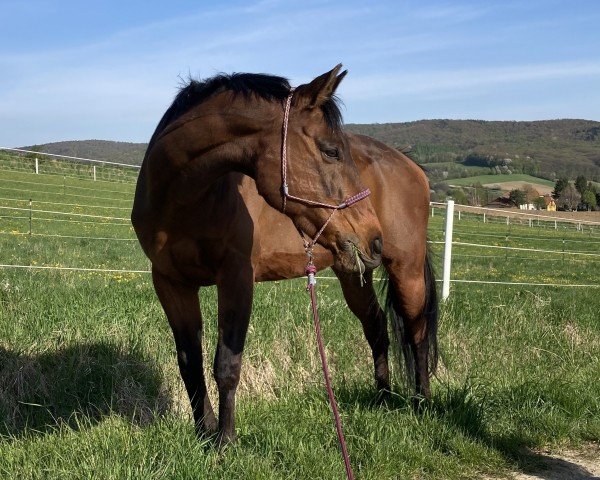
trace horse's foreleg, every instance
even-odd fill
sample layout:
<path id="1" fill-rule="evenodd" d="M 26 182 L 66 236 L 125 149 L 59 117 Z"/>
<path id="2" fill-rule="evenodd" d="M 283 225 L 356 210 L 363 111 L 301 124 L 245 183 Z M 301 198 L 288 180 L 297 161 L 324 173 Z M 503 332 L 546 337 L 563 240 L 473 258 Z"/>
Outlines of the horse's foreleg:
<path id="1" fill-rule="evenodd" d="M 372 281 L 372 271 L 364 274 L 364 283 L 361 287 L 360 278 L 355 274 L 351 274 L 335 271 L 340 282 L 345 299 L 351 311 L 361 322 L 363 331 L 371 349 L 374 363 L 374 373 L 377 390 L 387 392 L 390 388 L 390 379 L 388 359 L 389 341 L 387 329 L 387 319 L 377 300 Z"/>
<path id="2" fill-rule="evenodd" d="M 235 439 L 235 394 L 239 382 L 243 349 L 251 312 L 253 289 L 253 273 L 251 265 L 238 265 L 221 274 L 223 279 L 218 282 L 218 342 L 214 365 L 214 376 L 218 387 L 219 397 L 219 429 L 218 444 L 225 444 Z"/>
<path id="3" fill-rule="evenodd" d="M 203 368 L 202 349 L 202 321 L 198 295 L 198 288 L 191 287 L 172 280 L 153 269 L 152 276 L 156 292 L 169 321 L 175 340 L 179 367 L 192 407 L 196 430 L 199 435 L 211 434 L 216 431 L 216 419 L 207 392 Z"/>

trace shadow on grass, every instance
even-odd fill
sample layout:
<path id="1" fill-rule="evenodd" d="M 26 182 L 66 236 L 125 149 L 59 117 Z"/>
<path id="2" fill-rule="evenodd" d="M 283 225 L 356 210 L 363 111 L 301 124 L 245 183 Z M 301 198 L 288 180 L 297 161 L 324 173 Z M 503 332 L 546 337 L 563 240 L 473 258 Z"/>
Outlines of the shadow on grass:
<path id="1" fill-rule="evenodd" d="M 139 425 L 145 425 L 169 409 L 171 400 L 167 393 L 162 391 L 162 376 L 158 368 L 148 359 L 132 353 L 125 353 L 116 346 L 105 343 L 91 343 L 71 346 L 60 350 L 34 355 L 25 355 L 0 347 L 0 436 L 16 437 L 25 434 L 50 432 L 57 427 L 65 424 L 77 430 L 81 419 L 86 424 L 99 422 L 105 416 L 116 413 Z"/>
<path id="2" fill-rule="evenodd" d="M 336 398 L 342 410 L 351 411 L 357 408 L 366 409 L 376 409 L 381 408 L 409 415 L 418 415 L 424 420 L 428 418 L 442 423 L 485 447 L 498 451 L 518 471 L 546 480 L 600 480 L 583 467 L 564 458 L 542 454 L 534 450 L 543 447 L 538 438 L 526 432 L 526 428 L 521 429 L 517 428 L 510 432 L 498 434 L 491 433 L 486 420 L 487 398 L 468 382 L 461 386 L 448 386 L 437 393 L 429 404 L 422 404 L 422 410 L 419 414 L 414 410 L 412 397 L 407 393 L 392 392 L 382 400 L 371 386 L 345 385 L 336 390 Z M 444 445 L 437 445 L 432 447 L 444 451 Z"/>

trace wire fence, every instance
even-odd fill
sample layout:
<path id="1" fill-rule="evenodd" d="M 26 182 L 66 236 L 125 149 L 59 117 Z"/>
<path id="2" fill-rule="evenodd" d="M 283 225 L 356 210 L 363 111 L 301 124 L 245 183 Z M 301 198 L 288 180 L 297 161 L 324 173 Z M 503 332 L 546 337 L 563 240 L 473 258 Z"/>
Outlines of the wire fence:
<path id="1" fill-rule="evenodd" d="M 459 206 L 452 216 L 459 228 L 439 228 L 438 223 L 447 218 L 448 204 L 432 203 L 430 227 L 431 244 L 435 249 L 444 244 L 446 251 L 450 232 L 450 245 L 459 250 L 451 256 L 450 262 L 466 268 L 457 270 L 454 274 L 446 273 L 446 253 L 442 258 L 444 264 L 442 284 L 483 284 L 550 287 L 596 288 L 600 282 L 550 280 L 545 277 L 543 281 L 523 281 L 500 278 L 485 269 L 485 262 L 501 263 L 516 269 L 529 262 L 561 262 L 572 267 L 570 273 L 600 260 L 600 222 L 568 219 L 528 213 Z M 64 249 L 64 242 L 79 242 L 96 241 L 100 249 L 115 245 L 106 255 L 117 262 L 124 260 L 126 255 L 119 256 L 119 243 L 136 246 L 127 212 L 131 208 L 133 189 L 126 185 L 117 188 L 123 178 L 116 182 L 93 183 L 89 170 L 80 177 L 75 176 L 69 181 L 64 173 L 62 182 L 56 180 L 58 170 L 44 178 L 40 170 L 43 163 L 37 162 L 37 174 L 32 169 L 32 159 L 19 157 L 21 167 L 26 162 L 28 177 L 1 178 L 0 191 L 17 192 L 0 197 L 0 234 L 4 240 L 29 238 L 38 242 L 52 241 Z M 3 261 L 0 269 L 23 269 L 34 271 L 90 272 L 112 274 L 130 273 L 141 274 L 149 273 L 148 269 L 132 268 L 116 268 L 106 265 L 100 253 L 95 258 L 100 261 L 95 265 L 51 265 L 53 258 L 40 265 L 19 261 L 16 252 L 11 262 Z M 105 168 L 127 168 L 120 165 L 106 164 Z M 6 153 L 0 152 L 0 171 Z M 46 166 L 58 164 L 60 160 L 51 160 Z M 73 168 L 78 175 L 85 170 Z M 557 269 L 549 266 L 549 271 L 556 273 Z M 321 280 L 332 278 L 321 274 Z M 128 235 L 124 235 L 123 227 L 127 228 Z M 90 163 L 82 166 L 101 166 Z M 475 273 L 479 278 L 468 278 Z M 481 232 L 484 222 L 486 230 Z"/>
<path id="2" fill-rule="evenodd" d="M 546 215 L 517 211 L 509 209 L 503 209 L 461 205 L 455 205 L 456 213 L 456 220 L 472 220 L 484 223 L 500 225 L 523 225 L 533 228 L 537 228 L 558 230 L 562 228 L 574 229 L 582 233 L 586 231 L 591 234 L 600 233 L 600 222 L 591 220 L 568 218 L 550 214 Z M 444 215 L 448 204 L 437 202 L 430 202 L 430 211 L 431 217 L 435 217 L 437 208 L 438 215 Z"/>
<path id="3" fill-rule="evenodd" d="M 133 165 L 124 163 L 53 154 L 13 148 L 0 147 L 0 170 L 5 170 L 53 176 L 64 176 L 86 180 L 90 179 L 99 182 L 122 183 L 135 183 L 139 170 L 139 165 Z"/>

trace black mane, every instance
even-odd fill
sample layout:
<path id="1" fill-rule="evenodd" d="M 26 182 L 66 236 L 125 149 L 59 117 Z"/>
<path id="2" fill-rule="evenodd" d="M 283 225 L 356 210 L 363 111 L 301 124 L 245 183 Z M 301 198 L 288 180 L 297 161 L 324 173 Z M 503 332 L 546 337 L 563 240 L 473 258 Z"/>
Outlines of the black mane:
<path id="1" fill-rule="evenodd" d="M 237 95 L 240 94 L 247 98 L 255 95 L 267 101 L 284 101 L 292 90 L 288 80 L 283 77 L 265 74 L 243 73 L 234 73 L 230 74 L 222 74 L 200 81 L 191 79 L 184 85 L 180 89 L 174 100 L 161 119 L 150 141 L 148 150 L 154 142 L 157 136 L 172 122 L 191 109 L 216 94 L 226 91 L 230 91 Z M 338 104 L 338 99 L 334 96 L 321 106 L 326 124 L 335 131 L 341 130 L 342 124 L 342 116 Z"/>

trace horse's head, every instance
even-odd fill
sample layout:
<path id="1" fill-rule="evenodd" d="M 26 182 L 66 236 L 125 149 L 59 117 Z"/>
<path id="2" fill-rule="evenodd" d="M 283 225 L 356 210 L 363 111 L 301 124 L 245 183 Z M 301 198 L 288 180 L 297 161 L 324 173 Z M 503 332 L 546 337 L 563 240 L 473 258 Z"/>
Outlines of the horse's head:
<path id="1" fill-rule="evenodd" d="M 283 178 L 286 174 L 290 197 L 285 202 L 285 214 L 290 217 L 298 229 L 311 238 L 318 236 L 317 242 L 333 253 L 335 266 L 343 271 L 360 272 L 379 266 L 382 250 L 381 227 L 369 198 L 365 198 L 337 212 L 330 218 L 333 210 L 316 204 L 340 205 L 349 198 L 365 190 L 355 163 L 352 158 L 347 140 L 341 128 L 341 115 L 335 101 L 334 92 L 347 72 L 340 73 L 341 64 L 332 70 L 297 88 L 293 93 L 287 126 L 287 166 L 282 171 L 282 127 L 285 121 L 279 113 L 274 129 L 271 145 L 276 145 L 280 148 L 269 149 L 258 163 L 255 177 L 259 191 L 271 205 L 283 209 L 284 201 Z M 319 236 L 318 232 L 327 223 L 326 227 Z"/>

